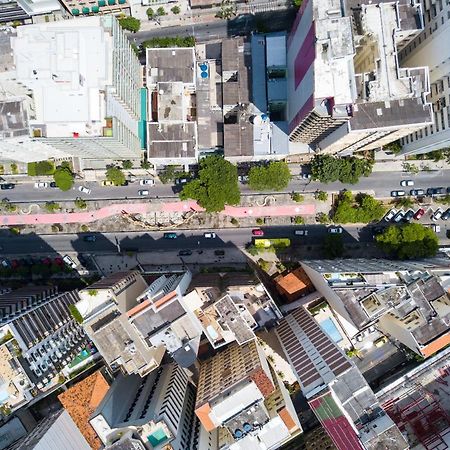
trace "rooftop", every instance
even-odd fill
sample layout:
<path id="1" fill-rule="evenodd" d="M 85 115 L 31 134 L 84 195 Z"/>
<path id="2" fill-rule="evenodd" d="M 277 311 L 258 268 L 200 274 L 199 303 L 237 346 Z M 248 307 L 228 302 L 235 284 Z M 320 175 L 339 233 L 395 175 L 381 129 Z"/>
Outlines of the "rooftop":
<path id="1" fill-rule="evenodd" d="M 171 83 L 178 82 L 193 84 L 195 83 L 195 55 L 194 48 L 147 48 L 146 54 L 147 68 L 148 73 L 147 78 L 147 83 L 151 85 L 158 83 L 165 82 Z"/>
<path id="2" fill-rule="evenodd" d="M 109 385 L 99 370 L 74 385 L 58 396 L 58 398 L 73 420 L 93 450 L 101 447 L 101 442 L 88 420 L 108 391 Z"/>
<path id="3" fill-rule="evenodd" d="M 176 123 L 149 123 L 148 124 L 149 148 L 149 155 L 153 158 L 196 158 L 196 134 L 194 121 L 180 124 Z"/>
<path id="4" fill-rule="evenodd" d="M 29 132 L 28 127 L 28 120 L 26 110 L 21 100 L 16 101 L 12 100 L 10 101 L 4 101 L 0 102 L 0 137 L 3 139 L 11 137 L 24 136 L 28 136 Z"/>

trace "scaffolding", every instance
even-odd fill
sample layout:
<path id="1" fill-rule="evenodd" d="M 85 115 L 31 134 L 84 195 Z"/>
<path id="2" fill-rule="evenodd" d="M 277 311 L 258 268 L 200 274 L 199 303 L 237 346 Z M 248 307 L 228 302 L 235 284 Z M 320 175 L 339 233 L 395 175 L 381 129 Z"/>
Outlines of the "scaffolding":
<path id="1" fill-rule="evenodd" d="M 427 390 L 419 383 L 415 383 L 414 385 L 404 392 L 398 397 L 387 401 L 382 406 L 403 433 L 412 432 L 423 446 L 428 450 L 445 450 L 449 448 L 444 439 L 445 436 L 450 434 L 450 417 L 433 394 Z"/>

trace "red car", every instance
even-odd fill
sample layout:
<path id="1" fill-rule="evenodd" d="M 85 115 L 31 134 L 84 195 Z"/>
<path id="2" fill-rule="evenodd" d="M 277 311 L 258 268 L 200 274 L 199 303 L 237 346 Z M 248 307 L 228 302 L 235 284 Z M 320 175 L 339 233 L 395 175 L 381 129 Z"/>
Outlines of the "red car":
<path id="1" fill-rule="evenodd" d="M 255 236 L 263 236 L 264 234 L 263 230 L 259 229 L 253 229 L 252 231 L 252 235 Z"/>
<path id="2" fill-rule="evenodd" d="M 425 210 L 421 208 L 417 210 L 413 217 L 414 217 L 415 220 L 419 220 L 425 213 Z"/>

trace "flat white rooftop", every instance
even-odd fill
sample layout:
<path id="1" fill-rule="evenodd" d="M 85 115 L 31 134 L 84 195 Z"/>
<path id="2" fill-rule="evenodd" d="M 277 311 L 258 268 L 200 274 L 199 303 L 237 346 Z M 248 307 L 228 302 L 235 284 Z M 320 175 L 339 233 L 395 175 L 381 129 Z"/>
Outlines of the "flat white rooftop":
<path id="1" fill-rule="evenodd" d="M 80 137 L 101 135 L 105 112 L 105 86 L 112 84 L 112 36 L 102 27 L 102 17 L 88 17 L 74 20 L 32 25 L 17 28 L 17 37 L 11 39 L 18 80 L 33 90 L 36 119 L 29 124 L 46 125 L 46 137 L 70 137 L 77 133 Z"/>

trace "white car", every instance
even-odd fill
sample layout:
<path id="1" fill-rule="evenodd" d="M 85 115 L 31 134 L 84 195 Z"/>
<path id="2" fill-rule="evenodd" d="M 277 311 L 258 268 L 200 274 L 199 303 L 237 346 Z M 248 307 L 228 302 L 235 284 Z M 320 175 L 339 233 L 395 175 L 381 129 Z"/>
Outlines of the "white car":
<path id="1" fill-rule="evenodd" d="M 84 186 L 79 186 L 78 190 L 83 193 L 87 194 L 91 194 L 91 189 L 88 188 Z"/>
<path id="2" fill-rule="evenodd" d="M 73 269 L 75 269 L 77 268 L 77 264 L 74 261 L 69 255 L 65 255 L 63 258 L 63 260 L 65 264 Z"/>
<path id="3" fill-rule="evenodd" d="M 175 184 L 178 185 L 187 183 L 189 181 L 185 178 L 179 178 L 175 180 Z"/>
<path id="4" fill-rule="evenodd" d="M 204 234 L 204 238 L 210 238 L 208 239 L 215 238 L 216 238 L 216 233 L 212 232 L 205 232 Z"/>
<path id="5" fill-rule="evenodd" d="M 143 179 L 139 181 L 139 184 L 143 186 L 143 185 L 147 185 L 151 186 L 155 185 L 155 181 L 152 179 Z"/>
<path id="6" fill-rule="evenodd" d="M 298 229 L 294 231 L 294 235 L 301 236 L 307 236 L 308 234 L 308 230 L 302 229 Z"/>
<path id="7" fill-rule="evenodd" d="M 149 195 L 149 191 L 147 190 L 139 190 L 138 193 L 139 196 L 147 196 Z"/>
<path id="8" fill-rule="evenodd" d="M 403 220 L 404 216 L 405 216 L 405 212 L 403 210 L 399 210 L 401 211 L 398 211 L 393 220 L 394 220 L 394 222 L 398 223 Z"/>
<path id="9" fill-rule="evenodd" d="M 405 187 L 410 186 L 414 186 L 414 181 L 412 180 L 402 180 L 400 183 L 400 185 Z"/>
<path id="10" fill-rule="evenodd" d="M 46 182 L 36 182 L 34 185 L 34 187 L 39 189 L 46 188 L 50 185 Z"/>
<path id="11" fill-rule="evenodd" d="M 395 215 L 397 214 L 397 210 L 394 208 L 388 212 L 384 218 L 384 220 L 388 222 L 392 220 Z"/>
<path id="12" fill-rule="evenodd" d="M 443 210 L 440 208 L 439 208 L 432 214 L 431 219 L 434 221 L 439 220 L 441 217 L 443 213 Z"/>
<path id="13" fill-rule="evenodd" d="M 332 234 L 342 234 L 343 230 L 342 227 L 330 227 L 329 229 L 328 227 L 328 232 Z"/>

